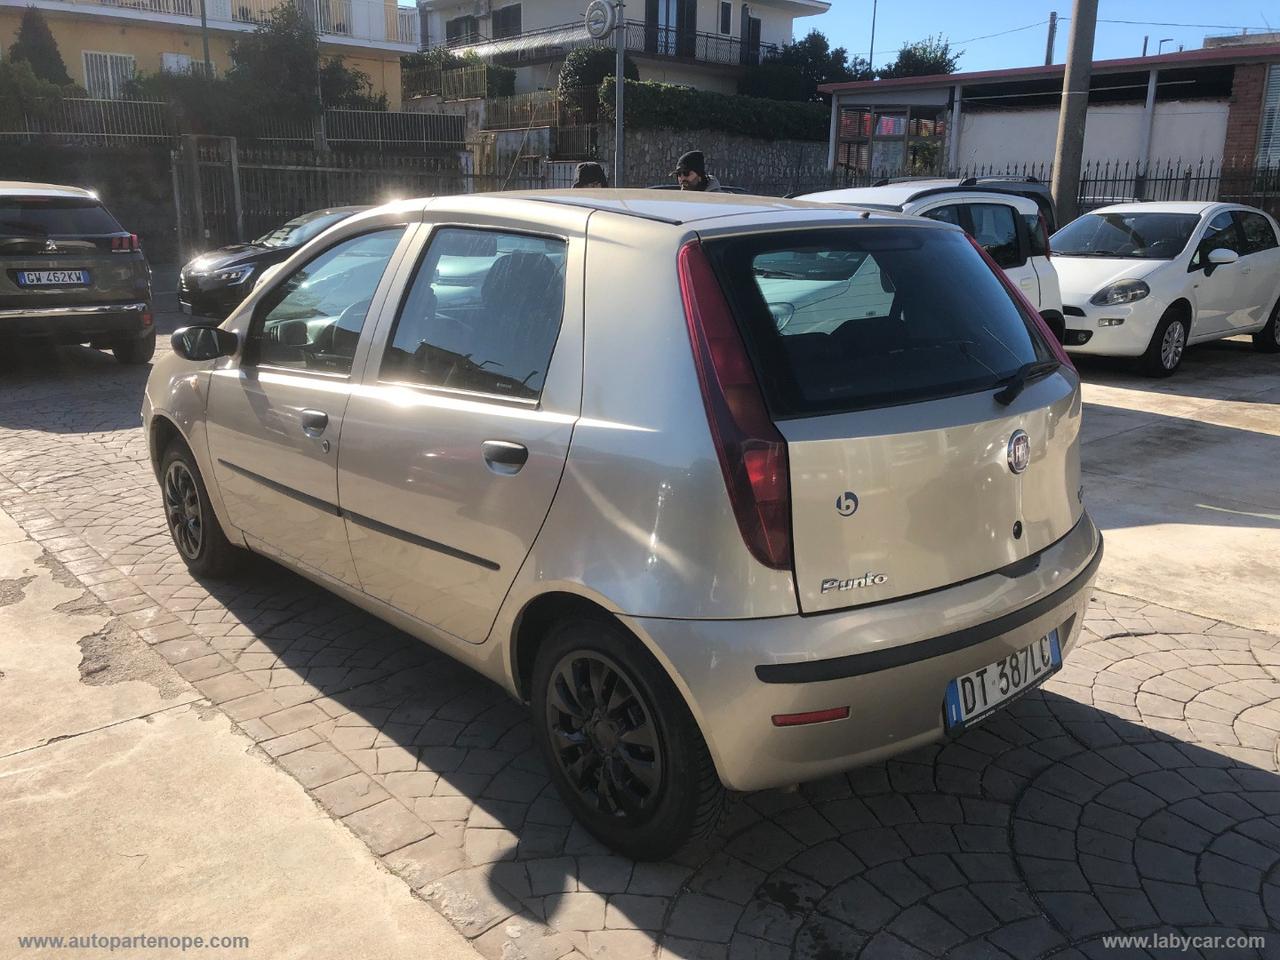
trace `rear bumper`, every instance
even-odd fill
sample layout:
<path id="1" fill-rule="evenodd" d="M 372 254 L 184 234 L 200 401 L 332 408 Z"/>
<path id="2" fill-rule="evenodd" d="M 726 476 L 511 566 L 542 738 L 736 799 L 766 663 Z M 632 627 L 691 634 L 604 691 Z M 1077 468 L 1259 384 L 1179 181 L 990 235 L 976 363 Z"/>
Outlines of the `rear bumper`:
<path id="1" fill-rule="evenodd" d="M 58 307 L 8 308 L 0 310 L 0 338 L 49 338 L 66 343 L 76 343 L 105 338 L 117 339 L 130 336 L 140 338 L 154 331 L 154 323 L 150 304 L 143 301 L 125 303 Z"/>
<path id="2" fill-rule="evenodd" d="M 724 784 L 735 790 L 755 790 L 820 778 L 945 738 L 943 702 L 949 680 L 992 663 L 1058 628 L 1064 658 L 1078 638 L 1102 553 L 1101 536 L 1086 513 L 1069 535 L 1039 554 L 1039 566 L 1017 577 L 999 573 L 917 597 L 828 614 L 742 621 L 683 621 L 632 618 L 628 624 L 650 642 L 675 675 L 706 738 Z M 775 727 L 771 717 L 849 706 L 848 719 L 799 726 Z"/>

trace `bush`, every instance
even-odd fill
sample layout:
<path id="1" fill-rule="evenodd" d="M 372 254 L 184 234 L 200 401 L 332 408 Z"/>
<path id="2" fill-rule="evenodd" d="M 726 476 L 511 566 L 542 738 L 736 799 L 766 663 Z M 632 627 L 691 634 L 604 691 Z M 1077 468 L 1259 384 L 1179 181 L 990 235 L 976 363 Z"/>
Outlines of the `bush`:
<path id="1" fill-rule="evenodd" d="M 558 94 L 561 99 L 568 99 L 573 91 L 585 87 L 597 87 L 607 78 L 614 78 L 616 70 L 616 54 L 613 49 L 582 47 L 573 50 L 567 55 L 559 73 Z M 639 81 L 639 70 L 630 57 L 624 57 L 624 76 L 629 81 Z"/>
<path id="2" fill-rule="evenodd" d="M 785 139 L 823 141 L 828 138 L 830 113 L 823 104 L 787 102 L 701 91 L 686 87 L 649 82 L 627 81 L 625 93 L 626 124 L 631 129 L 650 129 L 654 128 L 715 130 L 769 141 Z M 615 80 L 611 76 L 599 87 L 602 117 L 611 121 L 614 116 Z"/>

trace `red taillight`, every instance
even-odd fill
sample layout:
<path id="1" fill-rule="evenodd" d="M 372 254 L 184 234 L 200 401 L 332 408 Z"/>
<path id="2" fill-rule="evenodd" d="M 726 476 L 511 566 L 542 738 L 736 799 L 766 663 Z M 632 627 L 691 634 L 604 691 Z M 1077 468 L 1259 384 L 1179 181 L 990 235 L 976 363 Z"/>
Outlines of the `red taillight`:
<path id="1" fill-rule="evenodd" d="M 139 239 L 136 234 L 131 234 L 126 237 L 111 237 L 111 248 L 112 252 L 138 252 L 141 248 Z"/>
<path id="2" fill-rule="evenodd" d="M 732 506 L 745 544 L 755 558 L 770 568 L 788 570 L 792 567 L 791 517 L 787 447 L 770 418 L 739 331 L 701 244 L 692 241 L 680 250 L 678 260 L 681 291 L 697 373 L 710 429 Z"/>
<path id="3" fill-rule="evenodd" d="M 999 267 L 988 253 L 973 237 L 966 235 L 970 243 L 987 264 L 1016 302 L 1021 305 L 1039 327 L 1055 356 L 1061 363 L 1073 370 L 1076 370 L 1058 337 L 1040 315 L 1038 310 L 1027 298 L 1018 286 L 1011 281 L 1003 269 Z"/>
<path id="4" fill-rule="evenodd" d="M 140 251 L 141 249 L 140 240 L 136 234 L 130 234 L 129 239 L 129 248 L 133 251 Z"/>
<path id="5" fill-rule="evenodd" d="M 154 323 L 154 318 L 152 312 L 144 312 L 142 316 L 143 327 L 150 326 Z"/>
<path id="6" fill-rule="evenodd" d="M 801 713 L 773 715 L 771 719 L 774 726 L 782 727 L 826 722 L 848 718 L 850 714 L 850 707 L 844 707 Z"/>

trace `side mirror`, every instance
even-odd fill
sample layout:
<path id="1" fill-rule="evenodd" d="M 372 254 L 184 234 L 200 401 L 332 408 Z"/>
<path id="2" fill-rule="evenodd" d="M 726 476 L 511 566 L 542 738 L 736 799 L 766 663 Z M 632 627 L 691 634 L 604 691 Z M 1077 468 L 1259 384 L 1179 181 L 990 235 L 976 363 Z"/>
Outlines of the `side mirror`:
<path id="1" fill-rule="evenodd" d="M 172 334 L 171 343 L 173 351 L 182 358 L 192 361 L 206 361 L 233 355 L 238 347 L 238 337 L 233 333 L 214 326 L 191 326 L 178 329 Z"/>
<path id="2" fill-rule="evenodd" d="M 1210 264 L 1217 266 L 1225 265 L 1237 262 L 1239 259 L 1239 255 L 1236 251 L 1223 247 L 1213 249 L 1209 253 L 1207 259 Z"/>

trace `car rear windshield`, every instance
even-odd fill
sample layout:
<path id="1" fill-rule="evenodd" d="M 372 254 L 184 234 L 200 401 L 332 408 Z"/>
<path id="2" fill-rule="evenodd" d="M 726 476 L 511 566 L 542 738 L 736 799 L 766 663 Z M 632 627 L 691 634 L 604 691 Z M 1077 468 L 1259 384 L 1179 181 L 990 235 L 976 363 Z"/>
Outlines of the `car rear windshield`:
<path id="1" fill-rule="evenodd" d="M 870 226 L 738 237 L 710 242 L 706 246 L 739 324 L 773 415 L 783 419 L 910 403 L 993 388 L 1025 364 L 1054 358 L 1033 319 L 1018 306 L 999 278 L 960 231 L 904 226 Z"/>
<path id="2" fill-rule="evenodd" d="M 97 201 L 71 198 L 22 198 L 0 197 L 0 237 L 49 237 L 98 236 L 123 232 L 121 226 Z"/>
<path id="3" fill-rule="evenodd" d="M 1129 212 L 1087 214 L 1070 223 L 1051 237 L 1053 255 L 1170 260 L 1177 256 L 1185 247 L 1200 218 L 1194 214 Z"/>

